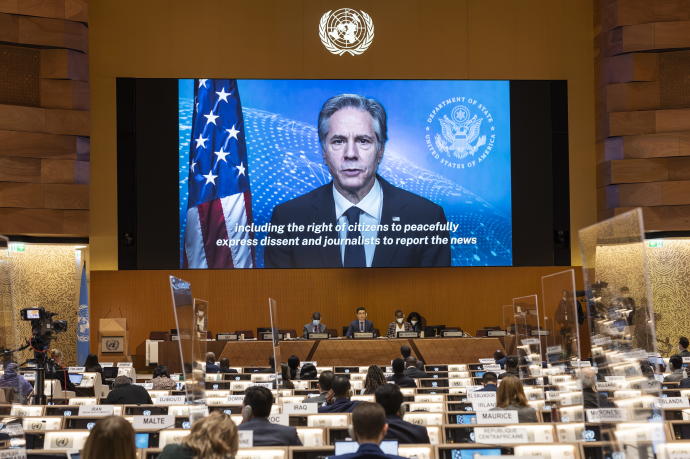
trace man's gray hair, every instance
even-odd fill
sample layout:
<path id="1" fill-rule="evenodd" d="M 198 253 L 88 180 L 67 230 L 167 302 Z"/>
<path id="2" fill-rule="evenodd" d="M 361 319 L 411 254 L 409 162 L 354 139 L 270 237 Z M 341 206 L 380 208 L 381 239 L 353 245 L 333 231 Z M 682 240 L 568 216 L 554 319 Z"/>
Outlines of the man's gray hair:
<path id="1" fill-rule="evenodd" d="M 376 100 L 372 98 L 368 98 L 355 94 L 342 94 L 329 98 L 323 105 L 319 114 L 318 121 L 318 134 L 322 149 L 325 149 L 325 140 L 329 130 L 329 121 L 331 116 L 340 109 L 351 107 L 368 112 L 373 117 L 373 126 L 380 148 L 384 146 L 387 140 L 387 116 L 384 107 Z"/>
<path id="2" fill-rule="evenodd" d="M 119 375 L 114 379 L 113 383 L 113 387 L 115 387 L 123 385 L 127 385 L 132 383 L 132 379 L 124 375 Z"/>
<path id="3" fill-rule="evenodd" d="M 592 368 L 584 368 L 581 372 L 582 387 L 586 389 L 591 389 L 595 388 L 597 375 L 596 371 Z"/>

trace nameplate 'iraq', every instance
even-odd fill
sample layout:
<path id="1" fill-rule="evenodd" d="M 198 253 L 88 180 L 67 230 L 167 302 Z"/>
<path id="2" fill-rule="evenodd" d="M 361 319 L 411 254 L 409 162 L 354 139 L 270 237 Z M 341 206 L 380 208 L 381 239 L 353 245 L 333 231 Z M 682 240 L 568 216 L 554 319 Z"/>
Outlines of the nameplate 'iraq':
<path id="1" fill-rule="evenodd" d="M 312 403 L 289 403 L 284 405 L 283 408 L 284 413 L 289 414 L 314 414 L 318 413 L 318 403 Z"/>
<path id="2" fill-rule="evenodd" d="M 474 429 L 476 443 L 496 444 L 505 443 L 528 443 L 528 433 L 526 429 L 518 427 L 478 427 Z"/>
<path id="3" fill-rule="evenodd" d="M 515 424 L 519 423 L 518 414 L 517 410 L 498 410 L 494 411 L 480 411 L 476 413 L 477 424 Z"/>
<path id="4" fill-rule="evenodd" d="M 102 417 L 114 415 L 114 407 L 111 405 L 83 405 L 79 407 L 78 416 Z"/>
<path id="5" fill-rule="evenodd" d="M 163 429 L 173 427 L 175 422 L 175 417 L 171 415 L 154 415 L 152 416 L 133 416 L 133 421 L 132 423 L 135 430 L 159 429 Z"/>

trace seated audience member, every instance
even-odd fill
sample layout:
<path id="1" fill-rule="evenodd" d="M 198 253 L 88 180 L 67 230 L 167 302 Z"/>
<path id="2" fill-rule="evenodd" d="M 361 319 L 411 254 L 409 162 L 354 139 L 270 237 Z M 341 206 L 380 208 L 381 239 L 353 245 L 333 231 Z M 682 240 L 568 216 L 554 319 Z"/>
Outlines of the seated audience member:
<path id="1" fill-rule="evenodd" d="M 364 395 L 373 395 L 376 389 L 380 386 L 386 384 L 386 379 L 384 373 L 378 365 L 372 365 L 368 368 L 364 386 L 361 393 Z"/>
<path id="2" fill-rule="evenodd" d="M 402 359 L 398 358 L 393 360 L 392 364 L 393 374 L 387 380 L 396 384 L 402 387 L 412 388 L 413 387 L 417 387 L 415 380 L 404 374 L 405 368 L 405 363 Z"/>
<path id="3" fill-rule="evenodd" d="M 26 404 L 30 395 L 33 391 L 33 387 L 18 371 L 18 365 L 13 362 L 5 363 L 3 375 L 0 378 L 0 387 L 5 393 L 5 398 L 8 402 Z"/>
<path id="4" fill-rule="evenodd" d="M 278 389 L 294 389 L 295 387 L 291 380 L 290 375 L 290 370 L 287 364 L 283 363 L 281 365 L 281 383 Z M 275 383 L 274 386 L 275 388 Z"/>
<path id="5" fill-rule="evenodd" d="M 508 376 L 513 376 L 519 378 L 519 372 L 518 368 L 519 362 L 517 356 L 508 356 L 506 358 L 504 367 L 505 371 L 504 373 L 500 374 L 498 378 L 502 379 Z"/>
<path id="6" fill-rule="evenodd" d="M 256 373 L 275 373 L 275 361 L 273 356 L 268 357 L 268 368 L 264 368 L 256 371 Z"/>
<path id="7" fill-rule="evenodd" d="M 424 327 L 426 327 L 426 319 L 422 317 L 419 313 L 415 312 L 411 312 L 406 318 L 406 322 L 410 323 L 413 331 L 420 332 L 424 331 Z"/>
<path id="8" fill-rule="evenodd" d="M 190 433 L 178 444 L 167 444 L 157 459 L 199 459 L 204 458 L 221 459 L 234 457 L 238 449 L 238 428 L 229 416 L 219 411 L 213 411 L 208 416 L 198 420 L 192 425 Z"/>
<path id="9" fill-rule="evenodd" d="M 290 378 L 290 379 L 295 380 L 293 379 L 298 379 L 299 374 L 300 360 L 297 356 L 293 354 L 288 359 L 287 364 L 289 368 Z"/>
<path id="10" fill-rule="evenodd" d="M 493 357 L 494 357 L 495 362 L 501 366 L 501 369 L 504 369 L 506 360 L 507 358 L 504 352 L 500 350 L 496 350 Z"/>
<path id="11" fill-rule="evenodd" d="M 63 366 L 62 362 L 63 356 L 61 351 L 55 348 L 50 351 L 50 358 L 55 369 L 61 369 Z"/>
<path id="12" fill-rule="evenodd" d="M 682 365 L 682 357 L 679 355 L 674 355 L 669 358 L 669 370 L 672 372 L 664 378 L 664 383 L 669 382 L 678 382 L 684 379 L 684 371 Z"/>
<path id="13" fill-rule="evenodd" d="M 405 359 L 411 356 L 411 350 L 410 346 L 406 345 L 402 345 L 400 348 L 400 353 L 402 358 Z"/>
<path id="14" fill-rule="evenodd" d="M 84 362 L 85 372 L 93 372 L 102 373 L 102 368 L 98 360 L 97 355 L 93 354 L 88 354 L 88 355 Z"/>
<path id="15" fill-rule="evenodd" d="M 119 416 L 108 416 L 97 421 L 94 427 L 91 429 L 81 452 L 81 459 L 134 459 L 138 456 L 135 444 L 135 433 L 131 423 L 124 418 Z"/>
<path id="16" fill-rule="evenodd" d="M 318 386 L 320 393 L 317 397 L 306 397 L 303 402 L 313 403 L 317 403 L 322 404 L 326 402 L 329 394 L 331 390 L 334 377 L 334 372 L 327 370 L 320 373 L 318 380 Z"/>
<path id="17" fill-rule="evenodd" d="M 682 357 L 690 357 L 690 351 L 688 351 L 688 348 L 690 344 L 688 338 L 683 336 L 679 338 L 678 346 L 679 350 L 679 351 L 678 355 Z"/>
<path id="18" fill-rule="evenodd" d="M 598 392 L 596 388 L 597 374 L 594 368 L 588 367 L 590 368 L 583 368 L 581 372 L 583 403 L 585 409 L 590 408 L 611 408 L 616 406 L 604 395 Z"/>
<path id="19" fill-rule="evenodd" d="M 393 338 L 397 337 L 397 332 L 402 331 L 412 331 L 412 327 L 410 323 L 405 321 L 403 312 L 400 310 L 395 310 L 395 317 L 394 321 L 389 323 L 387 331 L 387 338 Z"/>
<path id="20" fill-rule="evenodd" d="M 229 358 L 225 357 L 224 357 L 220 359 L 219 364 L 219 372 L 222 373 L 237 373 L 237 369 L 230 368 L 230 363 Z"/>
<path id="21" fill-rule="evenodd" d="M 497 385 L 498 379 L 495 373 L 490 371 L 486 371 L 482 377 L 482 381 L 483 388 L 478 391 L 490 391 L 497 392 Z"/>
<path id="22" fill-rule="evenodd" d="M 405 358 L 405 362 L 406 368 L 404 374 L 409 377 L 414 379 L 425 378 L 429 378 L 429 375 L 423 371 L 418 367 L 418 362 L 416 358 L 412 356 Z"/>
<path id="23" fill-rule="evenodd" d="M 61 351 L 57 349 L 52 349 L 50 352 L 50 358 L 47 363 L 46 370 L 46 379 L 55 379 L 59 381 L 63 390 L 76 391 L 76 387 L 71 381 L 68 376 L 68 370 L 63 367 L 63 356 Z"/>
<path id="24" fill-rule="evenodd" d="M 386 421 L 388 425 L 388 430 L 385 439 L 390 440 L 396 440 L 402 444 L 426 444 L 430 442 L 427 429 L 423 426 L 413 424 L 402 419 L 403 411 L 402 407 L 403 399 L 399 386 L 392 384 L 385 384 L 378 387 L 375 393 L 376 402 L 384 408 L 386 416 Z"/>
<path id="25" fill-rule="evenodd" d="M 378 457 L 392 459 L 403 459 L 399 456 L 384 454 L 379 446 L 380 442 L 385 438 L 389 427 L 386 421 L 385 411 L 379 404 L 368 402 L 361 402 L 354 410 L 352 416 L 352 428 L 353 438 L 359 445 L 358 450 L 354 453 L 345 454 L 337 456 L 338 459 L 373 458 Z"/>
<path id="26" fill-rule="evenodd" d="M 326 333 L 327 329 L 326 325 L 321 323 L 321 316 L 320 312 L 314 312 L 312 316 L 312 321 L 309 323 L 304 325 L 303 330 L 303 337 L 308 338 L 309 333 Z"/>
<path id="27" fill-rule="evenodd" d="M 220 371 L 220 367 L 215 363 L 216 361 L 216 357 L 214 353 L 212 352 L 207 352 L 206 355 L 206 373 L 219 373 Z"/>
<path id="28" fill-rule="evenodd" d="M 132 380 L 126 376 L 122 375 L 115 378 L 112 389 L 105 400 L 101 404 L 151 404 L 153 403 L 147 390 L 140 386 L 132 384 Z"/>
<path id="29" fill-rule="evenodd" d="M 362 307 L 358 307 L 356 310 L 356 319 L 350 323 L 346 332 L 346 337 L 351 338 L 354 336 L 354 333 L 361 332 L 366 332 L 375 333 L 373 322 L 367 320 L 367 313 L 366 308 Z"/>
<path id="30" fill-rule="evenodd" d="M 334 413 L 351 412 L 358 403 L 350 400 L 351 394 L 351 387 L 349 379 L 343 376 L 335 376 L 333 380 L 330 392 L 327 396 L 326 405 L 318 407 L 318 413 Z"/>
<path id="31" fill-rule="evenodd" d="M 162 365 L 158 365 L 153 372 L 153 378 L 151 381 L 153 390 L 172 390 L 176 388 L 176 382 L 171 379 L 169 372 L 166 366 Z"/>
<path id="32" fill-rule="evenodd" d="M 300 370 L 299 380 L 312 380 L 317 379 L 317 370 L 314 365 L 310 363 L 305 363 Z"/>
<path id="33" fill-rule="evenodd" d="M 294 427 L 286 426 L 270 423 L 268 419 L 274 400 L 273 396 L 270 390 L 261 386 L 251 386 L 246 389 L 243 404 L 242 415 L 243 419 L 241 424 L 238 427 L 239 430 L 251 430 L 253 433 L 253 446 L 301 446 L 302 444 Z"/>
<path id="34" fill-rule="evenodd" d="M 491 410 L 517 410 L 519 422 L 537 422 L 536 410 L 528 405 L 521 381 L 515 376 L 510 375 L 503 378 L 497 390 L 496 401 L 497 406 Z"/>

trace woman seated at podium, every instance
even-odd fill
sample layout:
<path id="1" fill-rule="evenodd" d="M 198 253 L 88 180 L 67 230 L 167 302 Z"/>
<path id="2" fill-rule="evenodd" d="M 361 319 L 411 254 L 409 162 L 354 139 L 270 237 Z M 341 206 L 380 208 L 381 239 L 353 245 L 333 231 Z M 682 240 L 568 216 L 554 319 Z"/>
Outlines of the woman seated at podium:
<path id="1" fill-rule="evenodd" d="M 497 391 L 496 400 L 496 407 L 491 410 L 514 410 L 518 412 L 518 416 L 519 422 L 538 422 L 535 408 L 529 407 L 523 388 L 521 381 L 515 376 L 507 376 L 502 379 Z"/>
<path id="2" fill-rule="evenodd" d="M 172 390 L 176 388 L 176 382 L 171 379 L 169 372 L 167 367 L 163 365 L 158 365 L 154 370 L 153 374 L 153 378 L 151 381 L 153 390 Z"/>

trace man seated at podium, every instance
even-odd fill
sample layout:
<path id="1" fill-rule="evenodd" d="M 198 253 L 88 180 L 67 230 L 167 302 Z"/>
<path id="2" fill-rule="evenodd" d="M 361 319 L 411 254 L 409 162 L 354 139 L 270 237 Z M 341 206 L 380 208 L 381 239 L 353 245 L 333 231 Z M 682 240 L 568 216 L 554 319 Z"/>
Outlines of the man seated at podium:
<path id="1" fill-rule="evenodd" d="M 321 323 L 321 316 L 320 312 L 314 312 L 312 315 L 312 321 L 304 325 L 303 330 L 303 337 L 308 338 L 309 333 L 326 333 L 327 329 L 325 324 Z"/>
<path id="2" fill-rule="evenodd" d="M 329 393 L 326 400 L 327 404 L 318 408 L 318 413 L 340 413 L 351 412 L 357 404 L 359 402 L 350 400 L 351 394 L 351 385 L 349 379 L 343 376 L 336 376 L 333 380 Z"/>
<path id="3" fill-rule="evenodd" d="M 320 393 L 318 396 L 312 397 L 306 397 L 302 402 L 313 403 L 317 403 L 322 404 L 326 402 L 329 394 L 332 388 L 332 383 L 334 378 L 334 374 L 331 370 L 326 370 L 321 372 L 318 378 L 318 386 Z"/>
<path id="4" fill-rule="evenodd" d="M 400 456 L 385 454 L 379 446 L 381 442 L 386 436 L 389 426 L 387 422 L 384 409 L 379 404 L 370 402 L 361 402 L 354 410 L 352 416 L 352 430 L 353 438 L 359 445 L 358 450 L 354 453 L 343 454 L 336 457 L 342 459 L 368 458 L 377 457 L 393 459 L 403 459 Z"/>
<path id="5" fill-rule="evenodd" d="M 366 308 L 362 307 L 358 307 L 356 310 L 356 319 L 350 323 L 346 332 L 346 337 L 352 338 L 355 333 L 361 332 L 374 333 L 374 325 L 372 321 L 367 320 L 367 313 Z"/>
<path id="6" fill-rule="evenodd" d="M 242 417 L 242 423 L 238 426 L 238 430 L 249 430 L 253 432 L 253 446 L 303 446 L 297 434 L 295 427 L 279 425 L 271 423 L 268 418 L 274 401 L 273 395 L 269 389 L 261 386 L 251 386 L 246 389 L 243 402 Z"/>
<path id="7" fill-rule="evenodd" d="M 220 368 L 216 363 L 216 357 L 214 353 L 212 352 L 207 352 L 205 357 L 206 363 L 206 373 L 218 373 L 220 372 Z"/>
<path id="8" fill-rule="evenodd" d="M 385 384 L 376 388 L 375 395 L 376 402 L 384 408 L 388 425 L 388 430 L 385 436 L 385 440 L 396 440 L 402 444 L 428 444 L 430 441 L 427 430 L 424 426 L 416 425 L 402 419 L 403 411 L 402 407 L 403 397 L 399 386 L 392 384 Z"/>

